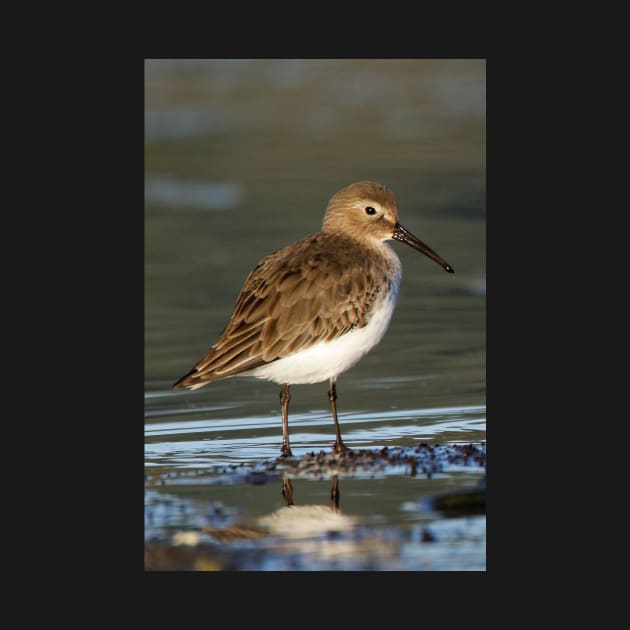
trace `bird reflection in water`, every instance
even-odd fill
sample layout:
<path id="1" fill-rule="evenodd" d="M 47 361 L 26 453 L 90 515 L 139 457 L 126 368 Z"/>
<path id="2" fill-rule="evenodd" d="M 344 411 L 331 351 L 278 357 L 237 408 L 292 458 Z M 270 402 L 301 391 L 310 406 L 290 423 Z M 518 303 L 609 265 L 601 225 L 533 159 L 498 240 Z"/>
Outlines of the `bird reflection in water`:
<path id="1" fill-rule="evenodd" d="M 284 476 L 282 483 L 282 495 L 286 502 L 287 506 L 294 506 L 293 495 L 293 487 L 290 479 L 288 476 Z M 340 497 L 338 475 L 332 475 L 333 483 L 331 490 L 331 495 L 332 509 L 335 513 L 339 511 L 339 501 Z"/>
<path id="2" fill-rule="evenodd" d="M 297 539 L 353 529 L 357 522 L 357 518 L 341 514 L 339 510 L 340 496 L 338 475 L 334 474 L 332 478 L 332 484 L 330 496 L 331 502 L 330 506 L 319 504 L 295 505 L 293 485 L 288 475 L 283 476 L 281 492 L 286 505 L 269 514 L 256 518 L 253 522 L 241 523 L 236 523 L 220 528 L 204 527 L 203 531 L 217 540 L 226 541 L 245 538 L 259 538 L 267 536 L 280 536 L 289 539 Z"/>

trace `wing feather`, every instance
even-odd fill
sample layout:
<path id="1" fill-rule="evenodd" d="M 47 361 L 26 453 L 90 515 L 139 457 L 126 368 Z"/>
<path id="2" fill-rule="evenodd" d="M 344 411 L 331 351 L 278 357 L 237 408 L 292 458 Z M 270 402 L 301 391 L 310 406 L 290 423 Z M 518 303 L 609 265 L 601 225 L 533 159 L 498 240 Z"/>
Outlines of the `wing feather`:
<path id="1" fill-rule="evenodd" d="M 174 387 L 199 387 L 208 382 L 243 372 L 276 360 L 323 340 L 331 340 L 355 328 L 361 328 L 367 324 L 371 308 L 378 296 L 379 288 L 387 278 L 386 266 L 365 257 L 364 251 L 355 241 L 341 236 L 318 233 L 264 258 L 249 275 L 235 305 L 230 321 L 212 347 Z M 332 257 L 328 255 L 331 247 L 335 247 L 336 255 Z"/>

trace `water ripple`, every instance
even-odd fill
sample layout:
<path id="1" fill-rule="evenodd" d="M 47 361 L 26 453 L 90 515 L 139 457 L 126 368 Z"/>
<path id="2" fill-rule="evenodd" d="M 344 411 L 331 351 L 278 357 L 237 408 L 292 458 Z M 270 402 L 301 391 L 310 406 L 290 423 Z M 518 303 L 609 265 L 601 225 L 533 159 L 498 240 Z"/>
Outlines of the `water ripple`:
<path id="1" fill-rule="evenodd" d="M 195 467 L 276 457 L 281 443 L 281 424 L 278 414 L 266 416 L 252 416 L 237 418 L 206 418 L 198 420 L 177 420 L 145 424 L 145 455 L 147 466 L 165 465 L 183 467 Z M 486 422 L 484 405 L 445 408 L 392 410 L 382 413 L 353 411 L 339 415 L 344 441 L 350 448 L 374 448 L 432 440 L 465 442 L 485 439 Z M 311 451 L 330 450 L 334 437 L 333 423 L 329 413 L 312 412 L 305 414 L 295 414 L 290 417 L 290 439 L 294 455 L 299 456 Z M 177 409 L 172 414 L 180 414 L 183 410 Z"/>

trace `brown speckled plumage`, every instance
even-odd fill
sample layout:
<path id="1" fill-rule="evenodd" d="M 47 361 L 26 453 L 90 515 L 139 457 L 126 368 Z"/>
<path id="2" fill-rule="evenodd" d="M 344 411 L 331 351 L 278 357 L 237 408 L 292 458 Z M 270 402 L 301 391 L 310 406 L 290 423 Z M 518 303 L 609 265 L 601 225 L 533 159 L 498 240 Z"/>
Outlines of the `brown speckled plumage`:
<path id="1" fill-rule="evenodd" d="M 386 241 L 394 239 L 405 243 L 436 261 L 449 272 L 454 271 L 444 260 L 400 225 L 395 198 L 385 186 L 371 182 L 358 182 L 338 191 L 329 202 L 321 231 L 294 243 L 264 258 L 249 275 L 237 300 L 230 320 L 218 339 L 193 368 L 173 385 L 174 389 L 196 389 L 212 381 L 242 374 L 273 380 L 283 385 L 280 396 L 283 422 L 282 455 L 290 456 L 288 421 L 289 388 L 291 384 L 330 381 L 328 394 L 336 430 L 335 452 L 347 450 L 341 439 L 336 410 L 336 380 L 338 375 L 351 367 L 383 337 L 394 309 L 401 273 L 400 260 Z"/>
<path id="2" fill-rule="evenodd" d="M 341 234 L 321 232 L 310 236 L 264 258 L 249 275 L 239 296 L 228 324 L 212 347 L 197 363 L 191 372 L 178 382 L 178 387 L 190 387 L 234 375 L 275 360 L 324 340 L 331 340 L 353 329 L 365 326 L 370 314 L 370 310 L 383 286 L 387 286 L 391 271 L 389 261 L 375 252 L 372 257 L 366 257 L 364 246 Z M 336 252 L 335 258 L 326 254 L 332 250 Z"/>

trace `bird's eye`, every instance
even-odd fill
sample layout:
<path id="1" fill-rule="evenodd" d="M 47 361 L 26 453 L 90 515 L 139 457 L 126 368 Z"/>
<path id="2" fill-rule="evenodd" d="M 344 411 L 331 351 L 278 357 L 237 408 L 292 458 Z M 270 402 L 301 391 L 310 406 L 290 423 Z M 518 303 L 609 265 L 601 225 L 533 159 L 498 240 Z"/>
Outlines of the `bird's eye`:
<path id="1" fill-rule="evenodd" d="M 372 207 L 367 207 L 366 206 L 365 211 L 368 215 L 372 215 L 376 214 L 376 210 Z"/>

